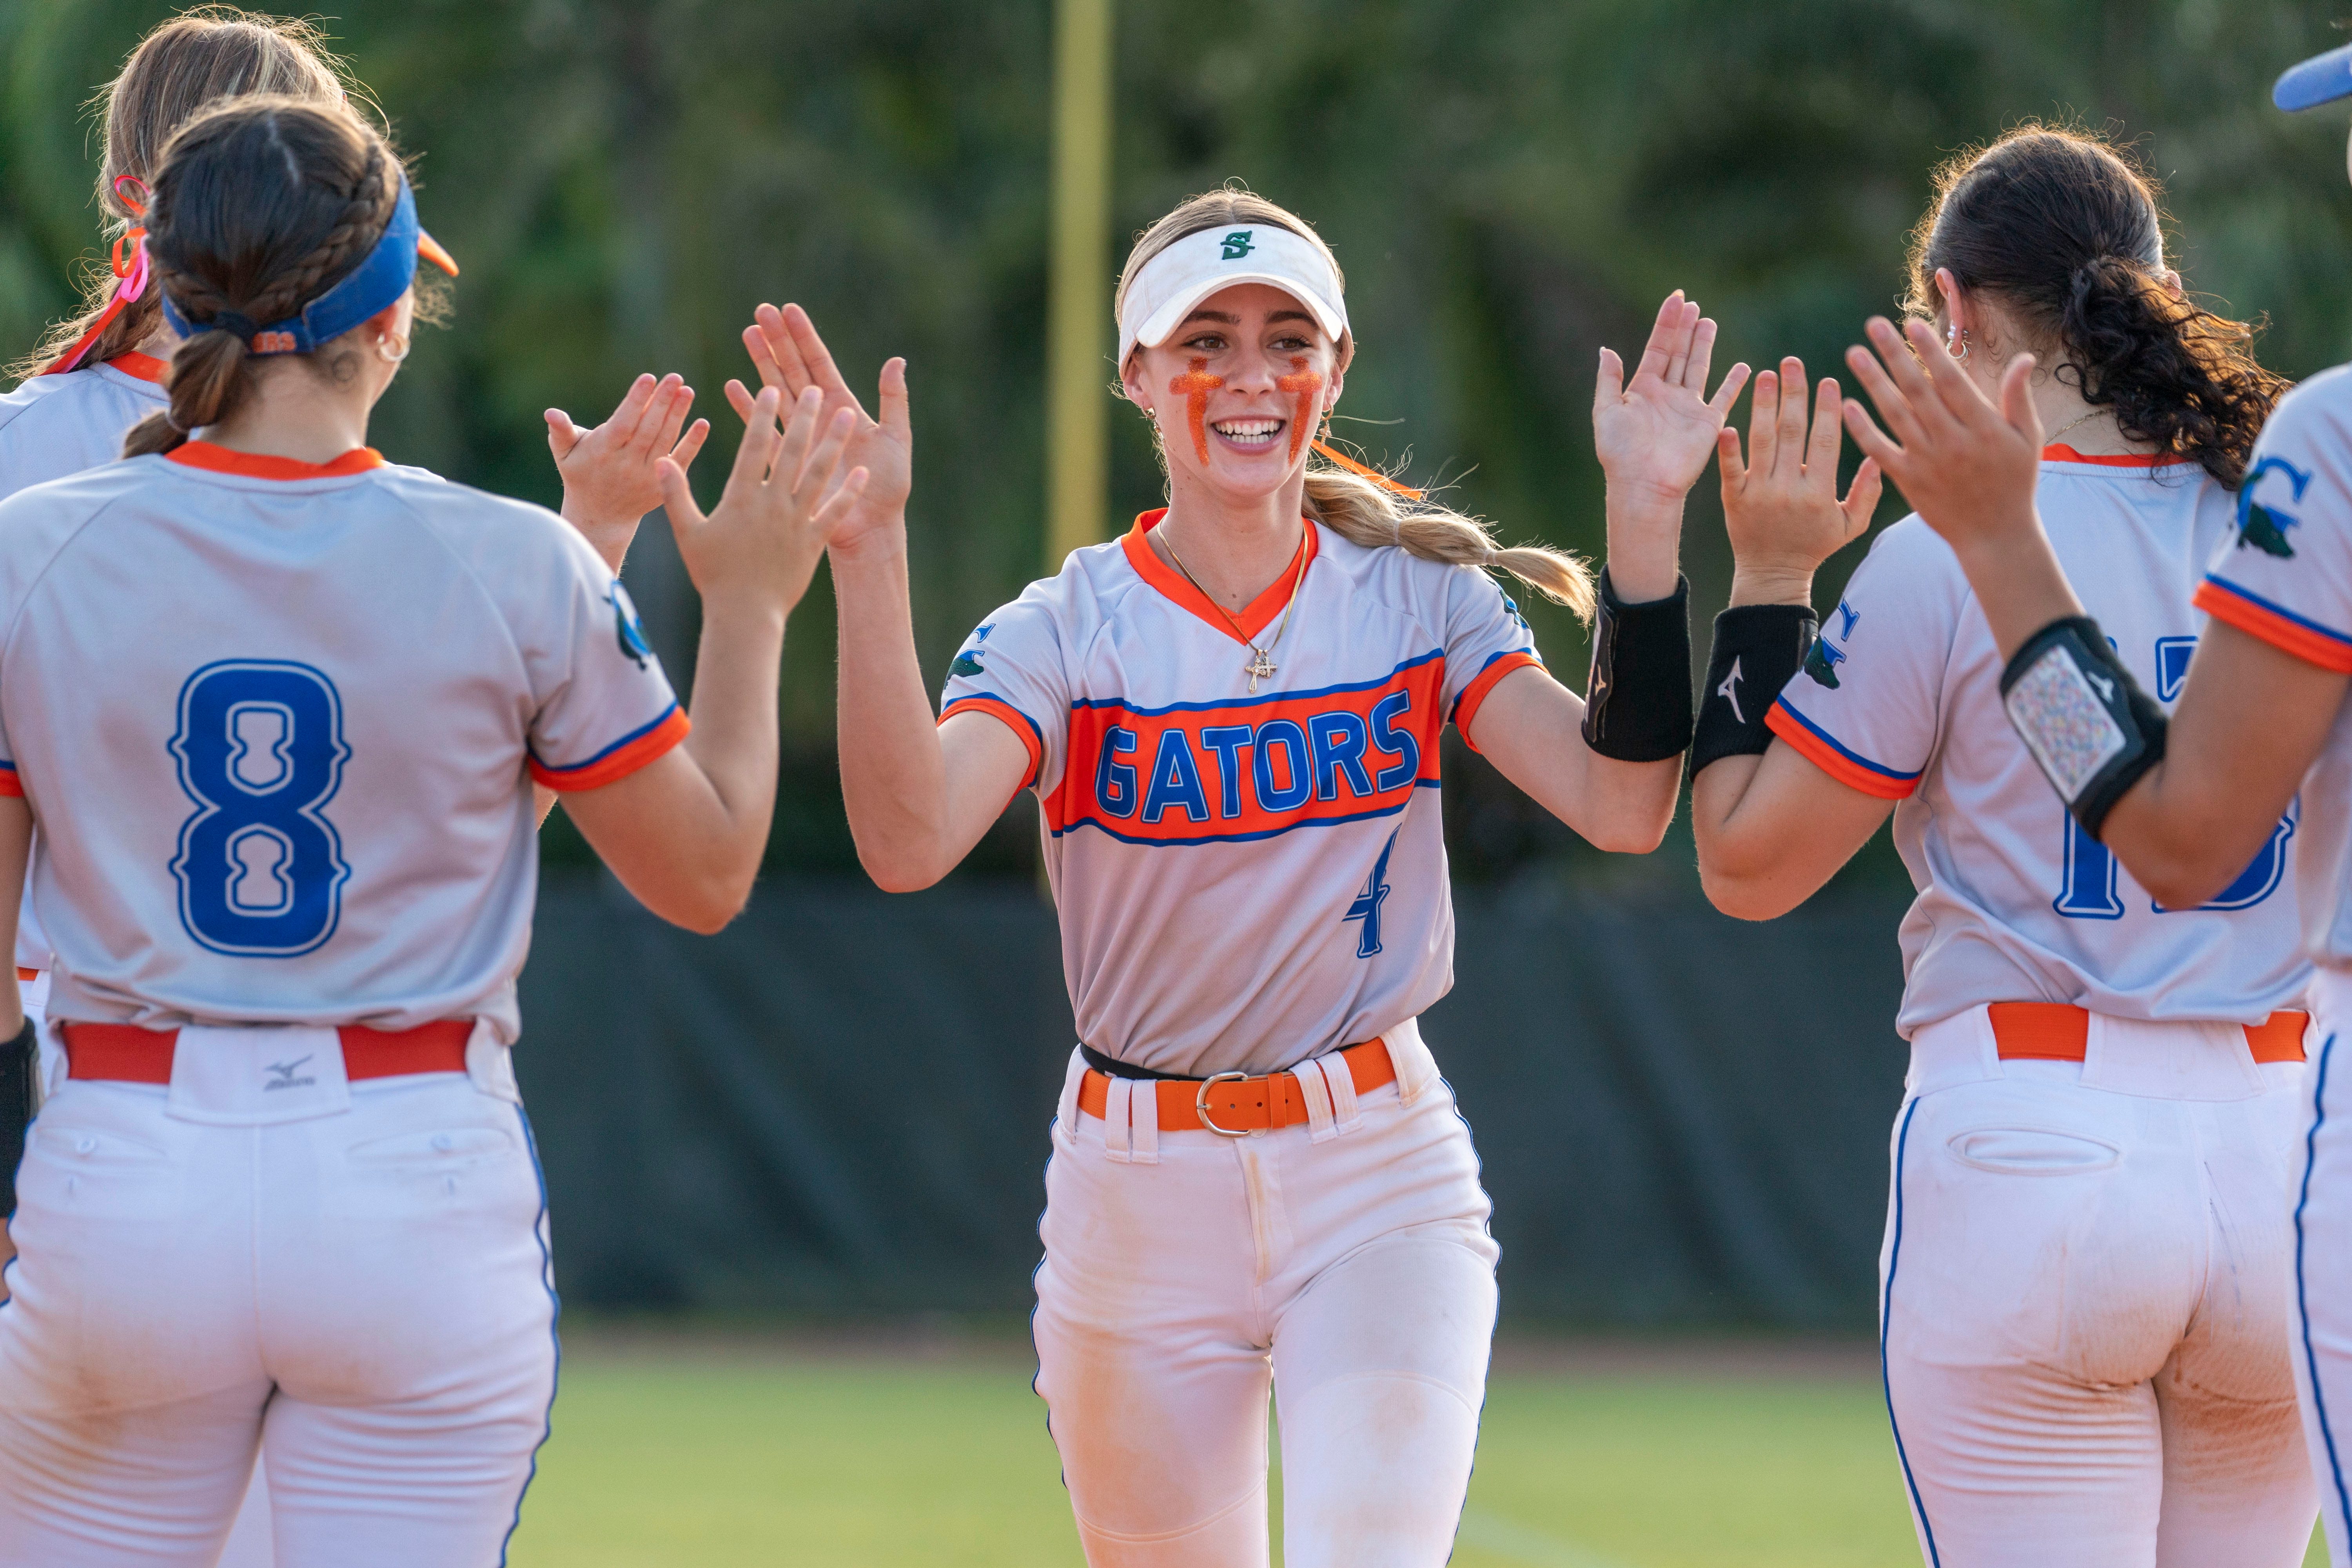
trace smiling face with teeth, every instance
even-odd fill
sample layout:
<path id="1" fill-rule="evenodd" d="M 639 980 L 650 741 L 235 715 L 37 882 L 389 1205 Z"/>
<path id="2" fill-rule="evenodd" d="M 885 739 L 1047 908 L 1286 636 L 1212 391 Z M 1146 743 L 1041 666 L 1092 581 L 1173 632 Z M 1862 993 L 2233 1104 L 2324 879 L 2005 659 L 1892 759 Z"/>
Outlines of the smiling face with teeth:
<path id="1" fill-rule="evenodd" d="M 1286 487 L 1303 486 L 1306 448 L 1340 393 L 1349 342 L 1333 343 L 1303 302 L 1272 285 L 1245 282 L 1210 295 L 1160 346 L 1136 349 L 1122 377 L 1128 397 L 1156 416 L 1174 492 L 1203 488 L 1230 504 L 1251 505 Z"/>

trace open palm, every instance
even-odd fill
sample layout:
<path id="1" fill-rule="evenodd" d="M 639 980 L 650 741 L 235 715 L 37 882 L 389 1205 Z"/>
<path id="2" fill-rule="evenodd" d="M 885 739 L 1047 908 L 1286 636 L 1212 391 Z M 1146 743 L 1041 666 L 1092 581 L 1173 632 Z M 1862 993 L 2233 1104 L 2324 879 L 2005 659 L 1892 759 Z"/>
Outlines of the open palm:
<path id="1" fill-rule="evenodd" d="M 1602 348 L 1593 412 L 1596 450 L 1611 486 L 1627 490 L 1651 489 L 1678 503 L 1706 466 L 1732 404 L 1748 377 L 1748 367 L 1736 364 L 1712 399 L 1704 395 L 1717 325 L 1676 289 L 1662 305 L 1644 352 L 1629 384 L 1624 381 L 1622 363 L 1613 350 Z"/>
<path id="2" fill-rule="evenodd" d="M 911 432 L 904 359 L 891 358 L 882 368 L 878 390 L 879 420 L 870 416 L 849 388 L 808 314 L 798 304 L 778 309 L 763 303 L 742 336 L 764 385 L 778 388 L 789 402 L 813 385 L 824 395 L 823 411 L 828 416 L 844 407 L 854 411 L 853 426 L 844 460 L 846 466 L 865 468 L 867 478 L 858 505 L 844 512 L 828 542 L 835 546 L 851 544 L 868 534 L 898 525 L 911 486 Z M 730 384 L 727 393 L 740 412 L 751 405 L 751 395 L 738 384 Z"/>

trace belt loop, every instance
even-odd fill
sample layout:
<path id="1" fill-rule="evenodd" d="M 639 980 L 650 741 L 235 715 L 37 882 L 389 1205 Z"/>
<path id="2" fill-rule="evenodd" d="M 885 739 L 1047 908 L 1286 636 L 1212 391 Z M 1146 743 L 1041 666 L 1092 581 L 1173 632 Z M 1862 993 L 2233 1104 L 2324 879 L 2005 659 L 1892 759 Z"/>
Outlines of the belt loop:
<path id="1" fill-rule="evenodd" d="M 1158 1131 L 1159 1084 L 1151 1081 L 1139 1081 L 1134 1084 L 1130 1095 L 1130 1147 L 1132 1163 L 1155 1164 L 1159 1163 Z"/>
<path id="2" fill-rule="evenodd" d="M 1343 1135 L 1356 1131 L 1362 1125 L 1350 1067 L 1342 1052 L 1315 1059 L 1331 1096 L 1335 1135 Z"/>
<path id="3" fill-rule="evenodd" d="M 1108 1158 L 1117 1163 L 1129 1163 L 1131 1105 L 1136 1080 L 1115 1077 L 1109 1079 L 1105 1110 L 1105 1152 Z"/>
<path id="4" fill-rule="evenodd" d="M 1336 1136 L 1332 1093 L 1322 1058 L 1311 1058 L 1292 1068 L 1292 1074 L 1297 1082 L 1307 1118 L 1309 1143 L 1320 1143 Z"/>
<path id="5" fill-rule="evenodd" d="M 1087 1068 L 1078 1051 L 1074 1048 L 1066 1073 L 1065 1082 L 1056 1106 L 1055 1125 L 1058 1135 L 1069 1141 L 1072 1149 L 1076 1146 L 1079 1126 L 1079 1091 Z"/>

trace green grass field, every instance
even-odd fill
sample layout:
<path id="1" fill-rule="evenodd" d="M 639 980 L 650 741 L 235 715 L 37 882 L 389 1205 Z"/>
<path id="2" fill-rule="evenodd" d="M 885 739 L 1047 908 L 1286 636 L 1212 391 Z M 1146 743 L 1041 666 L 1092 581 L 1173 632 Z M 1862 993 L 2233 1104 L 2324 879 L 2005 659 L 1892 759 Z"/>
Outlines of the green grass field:
<path id="1" fill-rule="evenodd" d="M 769 1568 L 1082 1566 L 1051 1446 L 1018 1342 L 840 1343 L 605 1332 L 570 1335 L 555 1423 L 509 1558 L 515 1568 Z M 1867 1350 L 1823 1348 L 1638 1350 L 1506 1345 L 1490 1386 L 1474 1483 L 1454 1563 L 1474 1568 L 1901 1568 L 1918 1563 Z"/>

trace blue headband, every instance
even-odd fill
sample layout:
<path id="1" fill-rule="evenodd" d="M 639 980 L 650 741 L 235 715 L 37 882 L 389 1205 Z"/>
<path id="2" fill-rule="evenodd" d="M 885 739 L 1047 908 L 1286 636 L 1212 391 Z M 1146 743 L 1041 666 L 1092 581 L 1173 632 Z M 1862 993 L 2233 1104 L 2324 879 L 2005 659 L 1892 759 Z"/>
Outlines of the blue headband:
<path id="1" fill-rule="evenodd" d="M 204 331 L 230 330 L 245 335 L 249 353 L 258 356 L 310 353 L 362 323 L 398 300 L 413 284 L 420 252 L 454 276 L 457 269 L 445 250 L 419 227 L 412 189 L 403 170 L 394 210 L 381 237 L 362 263 L 290 318 L 259 326 L 235 312 L 220 312 L 211 321 L 194 324 L 182 315 L 167 289 L 159 291 L 164 319 L 184 338 Z"/>

